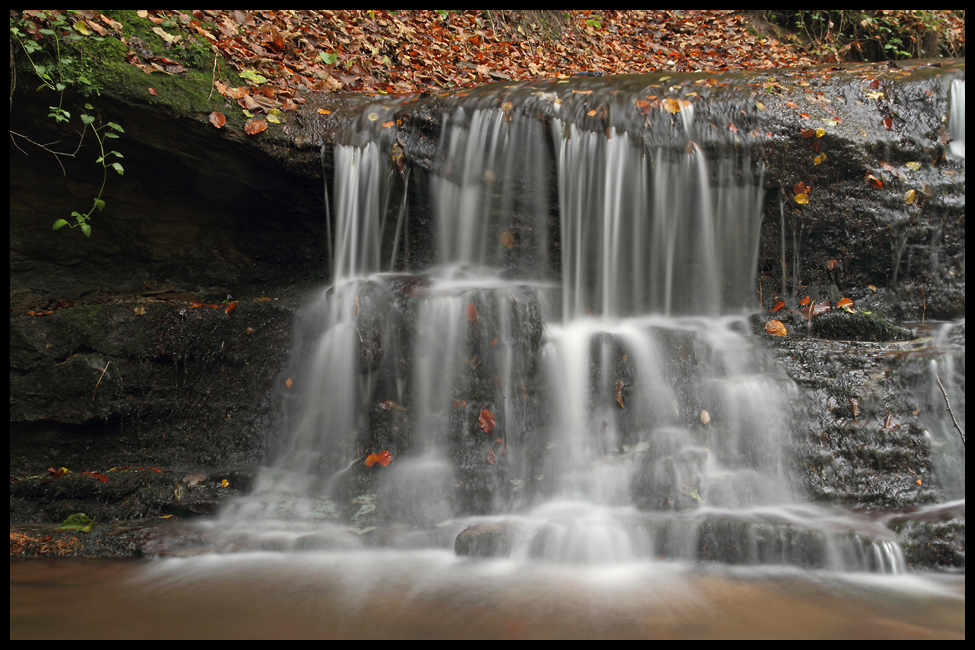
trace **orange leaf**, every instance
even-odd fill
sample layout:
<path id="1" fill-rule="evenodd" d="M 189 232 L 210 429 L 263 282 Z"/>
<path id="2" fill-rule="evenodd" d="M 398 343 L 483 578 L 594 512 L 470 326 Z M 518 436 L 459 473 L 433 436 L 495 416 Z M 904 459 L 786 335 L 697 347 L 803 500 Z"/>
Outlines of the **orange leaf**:
<path id="1" fill-rule="evenodd" d="M 670 113 L 675 114 L 680 111 L 680 105 L 676 99 L 670 98 L 665 98 L 662 103 L 665 110 Z"/>
<path id="2" fill-rule="evenodd" d="M 510 230 L 504 230 L 500 235 L 500 240 L 503 245 L 508 249 L 512 248 L 515 242 L 515 238 L 513 234 Z"/>
<path id="3" fill-rule="evenodd" d="M 371 467 L 378 462 L 381 466 L 386 466 L 392 461 L 392 457 L 389 451 L 381 451 L 381 452 L 368 455 L 365 461 L 365 466 Z"/>
<path id="4" fill-rule="evenodd" d="M 324 115 L 330 115 L 331 113 L 331 111 L 330 110 L 322 109 L 318 109 L 317 112 Z"/>
<path id="5" fill-rule="evenodd" d="M 738 132 L 738 128 L 733 122 L 729 122 L 728 127 L 728 129 L 732 131 L 733 132 Z"/>
<path id="6" fill-rule="evenodd" d="M 804 306 L 808 304 L 809 304 L 810 300 L 811 300 L 809 296 L 808 295 L 804 297 L 799 301 L 799 305 Z"/>
<path id="7" fill-rule="evenodd" d="M 774 312 L 778 311 L 785 307 L 786 303 L 783 301 L 778 301 L 774 306 L 772 310 L 770 311 Z"/>
<path id="8" fill-rule="evenodd" d="M 466 317 L 469 322 L 473 322 L 477 320 L 477 311 L 475 307 L 473 302 L 471 301 L 466 308 L 465 313 L 466 313 Z"/>
<path id="9" fill-rule="evenodd" d="M 286 379 L 285 384 L 287 388 L 290 388 L 292 385 L 292 380 L 290 377 Z"/>
<path id="10" fill-rule="evenodd" d="M 615 384 L 614 394 L 616 400 L 619 404 L 621 408 L 625 408 L 623 400 L 622 391 L 624 385 L 622 380 L 618 379 Z"/>
<path id="11" fill-rule="evenodd" d="M 784 324 L 778 320 L 770 320 L 765 323 L 765 329 L 768 335 L 783 336 L 787 336 L 787 330 Z"/>
<path id="12" fill-rule="evenodd" d="M 833 271 L 836 266 L 838 262 L 835 258 L 831 259 L 827 262 L 827 266 L 828 270 Z"/>
<path id="13" fill-rule="evenodd" d="M 245 123 L 244 130 L 248 135 L 255 135 L 264 131 L 267 130 L 268 126 L 267 122 L 262 118 L 252 118 Z"/>
<path id="14" fill-rule="evenodd" d="M 876 189 L 878 189 L 882 186 L 882 182 L 871 174 L 867 173 L 865 177 L 867 184 Z"/>
<path id="15" fill-rule="evenodd" d="M 151 95 L 156 96 L 157 94 L 156 88 L 150 87 L 149 86 L 148 91 Z"/>
<path id="16" fill-rule="evenodd" d="M 233 301 L 229 303 L 228 303 L 224 309 L 225 313 L 230 314 L 236 309 L 238 302 L 239 301 Z"/>
<path id="17" fill-rule="evenodd" d="M 226 121 L 224 114 L 220 112 L 214 111 L 209 116 L 209 120 L 212 125 L 217 128 L 221 128 L 225 125 Z"/>
<path id="18" fill-rule="evenodd" d="M 485 407 L 480 414 L 478 421 L 480 426 L 486 433 L 490 434 L 496 425 L 496 420 L 494 415 Z"/>
<path id="19" fill-rule="evenodd" d="M 845 297 L 838 301 L 837 306 L 837 307 L 842 308 L 853 304 L 853 301 L 850 299 Z"/>

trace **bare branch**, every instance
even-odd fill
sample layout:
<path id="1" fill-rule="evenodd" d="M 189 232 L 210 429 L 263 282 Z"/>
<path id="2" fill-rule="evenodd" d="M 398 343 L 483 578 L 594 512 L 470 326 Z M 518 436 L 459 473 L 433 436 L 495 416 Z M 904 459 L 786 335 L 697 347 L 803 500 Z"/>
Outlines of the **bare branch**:
<path id="1" fill-rule="evenodd" d="M 935 378 L 944 398 L 948 412 L 956 429 L 960 435 L 964 447 L 965 445 L 965 433 L 959 425 L 957 421 L 950 405 L 948 396 L 939 376 L 935 372 Z"/>

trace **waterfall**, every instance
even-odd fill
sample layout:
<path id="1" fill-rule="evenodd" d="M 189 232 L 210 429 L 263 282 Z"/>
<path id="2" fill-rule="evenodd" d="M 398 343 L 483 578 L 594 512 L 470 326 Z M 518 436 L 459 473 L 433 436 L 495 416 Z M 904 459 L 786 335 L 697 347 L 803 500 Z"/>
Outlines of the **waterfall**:
<path id="1" fill-rule="evenodd" d="M 334 146 L 332 284 L 300 314 L 285 396 L 287 427 L 272 444 L 273 460 L 259 475 L 253 492 L 224 509 L 219 527 L 249 535 L 244 548 L 352 548 L 379 534 L 383 545 L 448 547 L 477 534 L 478 526 L 509 531 L 500 547 L 514 559 L 607 565 L 655 558 L 738 563 L 790 563 L 846 569 L 901 570 L 904 561 L 890 534 L 880 525 L 835 526 L 830 512 L 812 508 L 793 495 L 789 456 L 796 389 L 749 334 L 764 197 L 762 163 L 748 146 L 699 142 L 693 109 L 650 116 L 662 128 L 659 140 L 638 138 L 622 120 L 594 130 L 570 115 L 538 115 L 546 94 L 520 111 L 503 102 L 458 103 L 445 111 L 438 153 L 416 194 L 393 188 L 395 160 L 386 141 L 357 134 L 354 144 Z M 429 196 L 432 265 L 407 271 L 395 265 L 416 196 Z"/>

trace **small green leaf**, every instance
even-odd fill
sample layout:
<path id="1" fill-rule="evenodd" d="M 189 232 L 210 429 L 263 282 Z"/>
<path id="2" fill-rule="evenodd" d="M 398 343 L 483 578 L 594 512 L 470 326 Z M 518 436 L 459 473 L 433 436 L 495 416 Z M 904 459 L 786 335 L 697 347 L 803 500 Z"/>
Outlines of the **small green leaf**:
<path id="1" fill-rule="evenodd" d="M 697 489 L 690 491 L 689 496 L 691 497 L 698 501 L 702 500 L 699 494 Z"/>
<path id="2" fill-rule="evenodd" d="M 58 230 L 69 223 L 64 219 L 59 219 L 54 222 L 53 227 L 54 230 Z"/>
<path id="3" fill-rule="evenodd" d="M 119 133 L 124 133 L 124 131 L 122 127 L 116 123 L 112 122 L 108 122 L 107 125 L 109 127 L 116 131 L 121 132 Z"/>
<path id="4" fill-rule="evenodd" d="M 94 522 L 92 519 L 83 513 L 77 513 L 68 517 L 59 527 L 62 530 L 78 530 L 82 532 L 89 532 Z"/>
<path id="5" fill-rule="evenodd" d="M 124 173 L 124 169 L 123 167 L 120 163 L 116 162 L 111 164 L 112 167 L 116 170 L 119 175 L 123 175 Z"/>
<path id="6" fill-rule="evenodd" d="M 256 84 L 260 84 L 264 83 L 268 80 L 253 69 L 245 69 L 239 73 L 239 76 L 244 79 L 252 82 Z"/>
<path id="7" fill-rule="evenodd" d="M 104 200 L 99 199 L 95 199 L 94 202 L 94 206 L 97 210 L 102 211 L 106 205 Z"/>
<path id="8" fill-rule="evenodd" d="M 94 123 L 95 119 L 94 117 L 87 114 L 82 114 L 80 117 L 83 123 L 87 125 L 90 125 Z"/>
<path id="9" fill-rule="evenodd" d="M 91 232 L 91 228 L 89 224 L 85 223 L 80 225 L 80 228 L 83 234 L 88 238 L 90 238 Z M 90 525 L 89 528 L 90 530 Z"/>
<path id="10" fill-rule="evenodd" d="M 334 64 L 338 60 L 338 56 L 337 52 L 319 52 L 319 56 L 320 60 L 326 64 L 330 65 Z"/>

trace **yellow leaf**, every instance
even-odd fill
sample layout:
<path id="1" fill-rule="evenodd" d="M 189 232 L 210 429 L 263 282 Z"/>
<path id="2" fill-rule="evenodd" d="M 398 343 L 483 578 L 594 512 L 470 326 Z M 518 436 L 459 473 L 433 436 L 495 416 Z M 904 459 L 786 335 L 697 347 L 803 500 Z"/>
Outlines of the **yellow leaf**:
<path id="1" fill-rule="evenodd" d="M 825 129 L 819 126 L 816 130 L 816 137 L 818 138 L 822 137 L 825 133 Z"/>
<path id="2" fill-rule="evenodd" d="M 767 334 L 777 336 L 787 336 L 787 330 L 784 324 L 778 320 L 770 320 L 765 323 L 765 329 Z"/>
<path id="3" fill-rule="evenodd" d="M 814 165 L 820 165 L 823 160 L 825 158 L 821 155 L 817 155 L 814 159 Z"/>
<path id="4" fill-rule="evenodd" d="M 278 124 L 276 123 L 280 123 L 280 119 L 275 114 L 271 113 L 269 113 L 266 117 L 267 122 Z"/>
<path id="5" fill-rule="evenodd" d="M 321 114 L 327 115 L 331 114 L 331 111 L 330 110 L 322 109 L 318 109 L 318 111 L 317 112 Z"/>
<path id="6" fill-rule="evenodd" d="M 662 103 L 665 110 L 670 113 L 675 114 L 680 111 L 680 105 L 676 99 L 670 98 L 665 98 Z"/>
<path id="7" fill-rule="evenodd" d="M 794 199 L 797 204 L 803 205 L 808 204 L 809 198 L 807 194 L 803 193 L 800 193 L 795 195 Z"/>
<path id="8" fill-rule="evenodd" d="M 73 24 L 73 29 L 86 36 L 90 35 L 91 31 L 85 22 L 80 20 Z"/>
<path id="9" fill-rule="evenodd" d="M 905 193 L 904 200 L 905 204 L 915 204 L 917 199 L 916 195 L 916 191 L 914 189 L 910 189 Z"/>
<path id="10" fill-rule="evenodd" d="M 229 485 L 229 483 L 227 479 L 223 479 L 221 482 L 221 486 L 226 487 L 230 486 Z"/>
<path id="11" fill-rule="evenodd" d="M 905 163 L 905 167 L 906 166 L 913 171 L 915 171 L 919 170 L 921 166 L 921 162 L 912 162 L 914 161 Z"/>
<path id="12" fill-rule="evenodd" d="M 766 110 L 766 105 L 761 102 L 757 101 L 756 100 L 755 104 L 758 109 L 758 110 L 762 111 Z"/>

